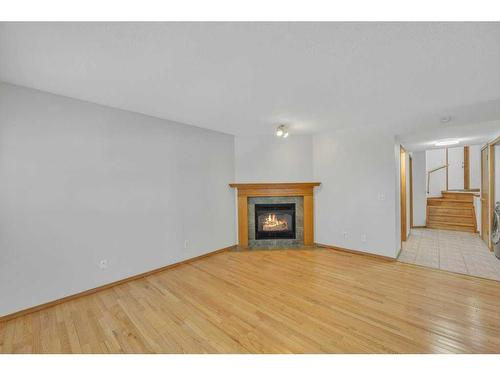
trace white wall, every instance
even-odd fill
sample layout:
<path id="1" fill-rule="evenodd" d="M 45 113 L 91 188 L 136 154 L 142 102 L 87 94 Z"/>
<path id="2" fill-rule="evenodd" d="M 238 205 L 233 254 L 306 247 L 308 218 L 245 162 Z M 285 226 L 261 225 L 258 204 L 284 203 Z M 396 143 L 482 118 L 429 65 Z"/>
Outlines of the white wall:
<path id="1" fill-rule="evenodd" d="M 412 152 L 413 166 L 413 222 L 414 226 L 426 226 L 426 204 L 427 206 L 426 197 L 426 151 Z"/>
<path id="2" fill-rule="evenodd" d="M 272 135 L 261 136 L 235 137 L 235 174 L 236 182 L 308 182 L 313 180 L 312 171 L 312 136 L 307 136 L 291 135 L 286 139 L 276 137 Z"/>
<path id="3" fill-rule="evenodd" d="M 432 197 L 441 196 L 441 192 L 446 189 L 446 169 L 444 168 L 432 173 L 430 179 L 430 187 L 428 196 Z M 433 149 L 426 151 L 426 171 L 428 171 L 446 164 L 446 149 Z M 426 178 L 426 185 L 427 183 L 427 176 Z"/>
<path id="4" fill-rule="evenodd" d="M 481 236 L 482 226 L 481 204 L 481 198 L 476 196 L 474 196 L 473 200 L 474 204 L 474 208 L 476 217 L 476 226 L 477 224 L 476 230 L 478 231 L 480 236 Z"/>
<path id="5" fill-rule="evenodd" d="M 313 153 L 314 179 L 322 183 L 321 187 L 317 189 L 315 196 L 315 241 L 319 243 L 372 253 L 391 257 L 395 257 L 400 246 L 397 237 L 399 223 L 396 218 L 399 204 L 399 193 L 395 190 L 398 183 L 397 174 L 399 163 L 399 145 L 396 158 L 395 140 L 393 136 L 365 128 L 362 132 L 357 129 L 347 129 L 339 131 L 315 135 L 313 139 Z M 366 233 L 366 243 L 361 237 Z M 347 238 L 344 238 L 343 232 L 347 232 Z M 384 201 L 378 198 L 383 195 Z"/>
<path id="6" fill-rule="evenodd" d="M 470 188 L 481 188 L 481 145 L 473 145 L 469 147 L 469 157 L 470 179 Z"/>
<path id="7" fill-rule="evenodd" d="M 454 147 L 448 149 L 448 162 L 449 166 L 448 171 L 448 190 L 459 190 L 464 189 L 464 147 Z"/>
<path id="8" fill-rule="evenodd" d="M 4 315 L 228 246 L 235 244 L 234 194 L 227 184 L 234 180 L 234 145 L 232 136 L 9 85 L 0 85 L 0 315 Z M 100 259 L 108 259 L 109 267 L 103 270 L 98 267 Z M 187 249 L 183 248 L 185 238 L 189 240 Z"/>

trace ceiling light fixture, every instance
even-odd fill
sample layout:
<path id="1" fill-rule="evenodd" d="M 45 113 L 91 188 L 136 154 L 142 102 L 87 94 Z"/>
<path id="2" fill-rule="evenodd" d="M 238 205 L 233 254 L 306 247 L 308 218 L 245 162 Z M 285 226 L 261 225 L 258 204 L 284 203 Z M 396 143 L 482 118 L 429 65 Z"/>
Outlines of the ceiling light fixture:
<path id="1" fill-rule="evenodd" d="M 289 133 L 286 126 L 282 124 L 283 125 L 279 125 L 276 130 L 276 136 L 286 138 L 289 136 Z"/>
<path id="2" fill-rule="evenodd" d="M 437 141 L 433 144 L 436 146 L 444 146 L 455 145 L 461 142 L 457 139 L 446 139 L 448 140 L 443 140 Z"/>
<path id="3" fill-rule="evenodd" d="M 452 118 L 451 116 L 443 116 L 445 117 L 441 117 L 440 122 L 443 123 L 447 123 L 451 122 Z"/>

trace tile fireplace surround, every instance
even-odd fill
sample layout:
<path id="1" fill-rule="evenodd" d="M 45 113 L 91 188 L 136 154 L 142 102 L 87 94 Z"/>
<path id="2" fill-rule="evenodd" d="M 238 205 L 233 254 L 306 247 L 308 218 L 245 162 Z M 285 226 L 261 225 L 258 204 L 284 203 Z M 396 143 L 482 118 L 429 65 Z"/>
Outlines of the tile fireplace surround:
<path id="1" fill-rule="evenodd" d="M 232 183 L 230 186 L 237 189 L 238 195 L 238 244 L 240 248 L 275 248 L 309 246 L 314 245 L 313 198 L 314 187 L 319 186 L 320 182 L 305 182 L 301 183 Z M 255 204 L 260 204 L 263 203 L 295 203 L 296 211 L 296 239 L 273 239 L 259 240 L 255 239 L 254 227 L 255 223 L 254 214 Z"/>

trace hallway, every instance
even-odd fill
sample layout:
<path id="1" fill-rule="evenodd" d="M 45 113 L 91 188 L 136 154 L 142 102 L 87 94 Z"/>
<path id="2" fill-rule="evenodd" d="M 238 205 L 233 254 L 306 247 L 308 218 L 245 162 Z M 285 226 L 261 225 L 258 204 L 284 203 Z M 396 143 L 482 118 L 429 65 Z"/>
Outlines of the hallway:
<path id="1" fill-rule="evenodd" d="M 402 262 L 435 268 L 443 270 L 492 279 L 500 281 L 500 259 L 497 259 L 480 238 L 478 234 L 437 229 L 417 228 L 419 229 L 412 229 L 411 234 L 407 241 L 403 243 L 403 248 L 398 259 Z"/>

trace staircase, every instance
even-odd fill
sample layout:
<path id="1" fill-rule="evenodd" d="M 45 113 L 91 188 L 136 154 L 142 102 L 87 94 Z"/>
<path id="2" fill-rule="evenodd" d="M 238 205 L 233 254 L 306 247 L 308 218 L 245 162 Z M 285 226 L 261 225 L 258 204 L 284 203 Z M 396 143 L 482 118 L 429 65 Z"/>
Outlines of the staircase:
<path id="1" fill-rule="evenodd" d="M 476 220 L 473 200 L 475 193 L 467 192 L 455 192 L 443 191 L 441 197 L 431 198 L 427 198 L 427 207 L 426 226 L 429 228 L 461 231 L 476 233 Z"/>

